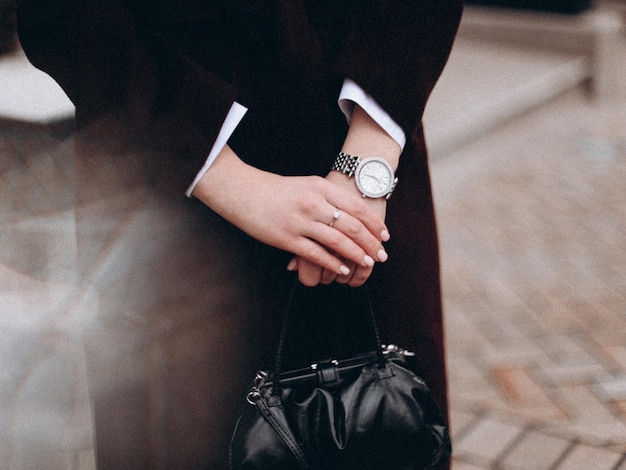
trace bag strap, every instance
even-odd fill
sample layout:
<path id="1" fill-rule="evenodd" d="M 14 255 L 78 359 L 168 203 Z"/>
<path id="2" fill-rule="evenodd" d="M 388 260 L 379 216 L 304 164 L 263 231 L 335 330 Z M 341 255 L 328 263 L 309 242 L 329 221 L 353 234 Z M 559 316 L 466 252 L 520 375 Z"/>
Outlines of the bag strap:
<path id="1" fill-rule="evenodd" d="M 306 460 L 304 453 L 298 444 L 296 439 L 290 430 L 288 426 L 283 426 L 279 419 L 274 415 L 271 408 L 264 399 L 258 399 L 255 404 L 266 420 L 274 429 L 290 450 L 296 459 L 299 465 L 302 470 L 309 470 L 310 466 Z"/>
<path id="2" fill-rule="evenodd" d="M 276 396 L 280 394 L 280 377 L 282 370 L 282 363 L 285 346 L 287 338 L 290 320 L 294 302 L 299 284 L 297 275 L 291 287 L 285 306 L 282 313 L 282 322 L 280 335 L 274 364 L 272 390 L 272 395 Z M 365 293 L 368 309 L 368 314 L 371 325 L 376 348 L 377 360 L 379 368 L 382 369 L 386 367 L 386 361 L 384 355 L 380 334 L 374 310 L 368 285 L 366 284 L 361 287 Z"/>
<path id="3" fill-rule="evenodd" d="M 265 399 L 257 399 L 254 403 L 267 421 L 273 428 L 289 448 L 302 470 L 309 470 L 310 468 L 303 451 L 288 426 L 284 426 L 272 411 L 272 406 L 267 403 Z M 280 396 L 280 377 L 282 370 L 282 363 L 293 305 L 299 284 L 297 276 L 292 285 L 285 305 L 282 314 L 282 325 L 276 355 L 274 366 L 273 379 L 271 395 L 275 397 Z M 363 285 L 367 302 L 369 316 L 375 341 L 378 366 L 382 369 L 386 367 L 386 361 L 384 356 L 380 334 L 368 287 Z"/>

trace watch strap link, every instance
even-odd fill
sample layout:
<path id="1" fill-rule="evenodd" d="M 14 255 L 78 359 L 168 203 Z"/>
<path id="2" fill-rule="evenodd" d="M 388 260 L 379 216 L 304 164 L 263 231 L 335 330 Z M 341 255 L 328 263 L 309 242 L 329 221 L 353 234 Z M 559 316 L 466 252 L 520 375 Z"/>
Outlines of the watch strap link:
<path id="1" fill-rule="evenodd" d="M 330 170 L 338 171 L 345 174 L 349 177 L 352 177 L 355 173 L 360 162 L 360 157 L 358 156 L 348 154 L 343 152 L 339 152 Z"/>
<path id="2" fill-rule="evenodd" d="M 392 194 L 396 188 L 398 182 L 398 178 L 395 178 L 389 191 L 385 197 L 386 200 L 389 200 Z"/>

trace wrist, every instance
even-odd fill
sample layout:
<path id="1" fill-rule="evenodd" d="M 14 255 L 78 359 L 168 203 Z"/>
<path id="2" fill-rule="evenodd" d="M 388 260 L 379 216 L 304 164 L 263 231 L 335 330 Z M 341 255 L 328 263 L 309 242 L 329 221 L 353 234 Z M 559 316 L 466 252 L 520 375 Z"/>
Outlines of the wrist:
<path id="1" fill-rule="evenodd" d="M 243 162 L 227 144 L 220 152 L 210 169 L 201 177 L 192 194 L 215 212 L 236 225 L 240 222 L 239 218 L 249 204 L 256 196 L 251 189 L 256 187 L 264 177 L 268 174 Z"/>
<path id="2" fill-rule="evenodd" d="M 394 172 L 396 171 L 402 149 L 395 140 L 364 111 L 357 105 L 354 109 L 352 120 L 350 127 L 342 148 L 342 152 L 353 155 L 358 155 L 364 158 L 375 156 L 385 159 L 391 166 Z"/>
<path id="3" fill-rule="evenodd" d="M 355 183 L 353 178 L 349 178 L 346 174 L 341 173 L 337 171 L 330 171 L 326 177 L 328 181 L 349 191 L 361 197 L 362 195 Z M 384 198 L 362 198 L 384 221 L 387 205 L 387 200 Z"/>

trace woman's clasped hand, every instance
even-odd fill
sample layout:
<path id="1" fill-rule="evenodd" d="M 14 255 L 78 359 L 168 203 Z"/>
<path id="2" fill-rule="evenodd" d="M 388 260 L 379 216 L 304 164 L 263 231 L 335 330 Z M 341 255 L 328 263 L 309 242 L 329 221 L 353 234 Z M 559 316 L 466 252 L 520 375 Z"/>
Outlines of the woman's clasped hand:
<path id="1" fill-rule="evenodd" d="M 207 173 L 201 178 L 193 192 L 195 196 L 223 217 L 257 240 L 296 255 L 286 268 L 298 272 L 300 282 L 308 286 L 338 282 L 356 286 L 363 284 L 371 273 L 375 262 L 386 262 L 387 254 L 382 243 L 390 238 L 384 221 L 386 202 L 382 200 L 369 200 L 362 198 L 352 180 L 340 173 L 334 171 L 325 178 L 317 176 L 286 177 L 260 170 L 245 163 L 226 145 Z"/>

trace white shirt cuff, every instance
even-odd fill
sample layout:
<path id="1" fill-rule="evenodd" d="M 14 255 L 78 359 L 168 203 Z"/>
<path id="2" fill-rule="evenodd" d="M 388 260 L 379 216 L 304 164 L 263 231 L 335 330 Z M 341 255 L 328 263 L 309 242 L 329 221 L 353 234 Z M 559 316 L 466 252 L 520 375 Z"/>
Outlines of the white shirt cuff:
<path id="1" fill-rule="evenodd" d="M 353 109 L 355 103 L 359 105 L 393 140 L 397 142 L 402 150 L 406 144 L 406 136 L 403 130 L 379 104 L 357 84 L 353 80 L 346 78 L 343 84 L 338 101 L 338 105 L 346 117 L 348 123 L 350 123 Z"/>
<path id="2" fill-rule="evenodd" d="M 242 105 L 236 102 L 234 102 L 230 109 L 222 126 L 219 132 L 216 140 L 203 166 L 185 193 L 189 197 L 190 197 L 196 185 L 215 160 L 219 153 L 227 143 L 230 137 L 243 118 L 248 109 Z"/>
<path id="3" fill-rule="evenodd" d="M 402 129 L 376 101 L 351 79 L 345 79 L 338 101 L 338 105 L 349 123 L 351 120 L 353 108 L 356 103 L 403 149 L 406 143 L 406 135 Z M 235 101 L 230 109 L 206 160 L 203 166 L 185 193 L 190 198 L 196 185 L 215 160 L 220 152 L 227 143 L 230 137 L 243 118 L 248 109 Z"/>

